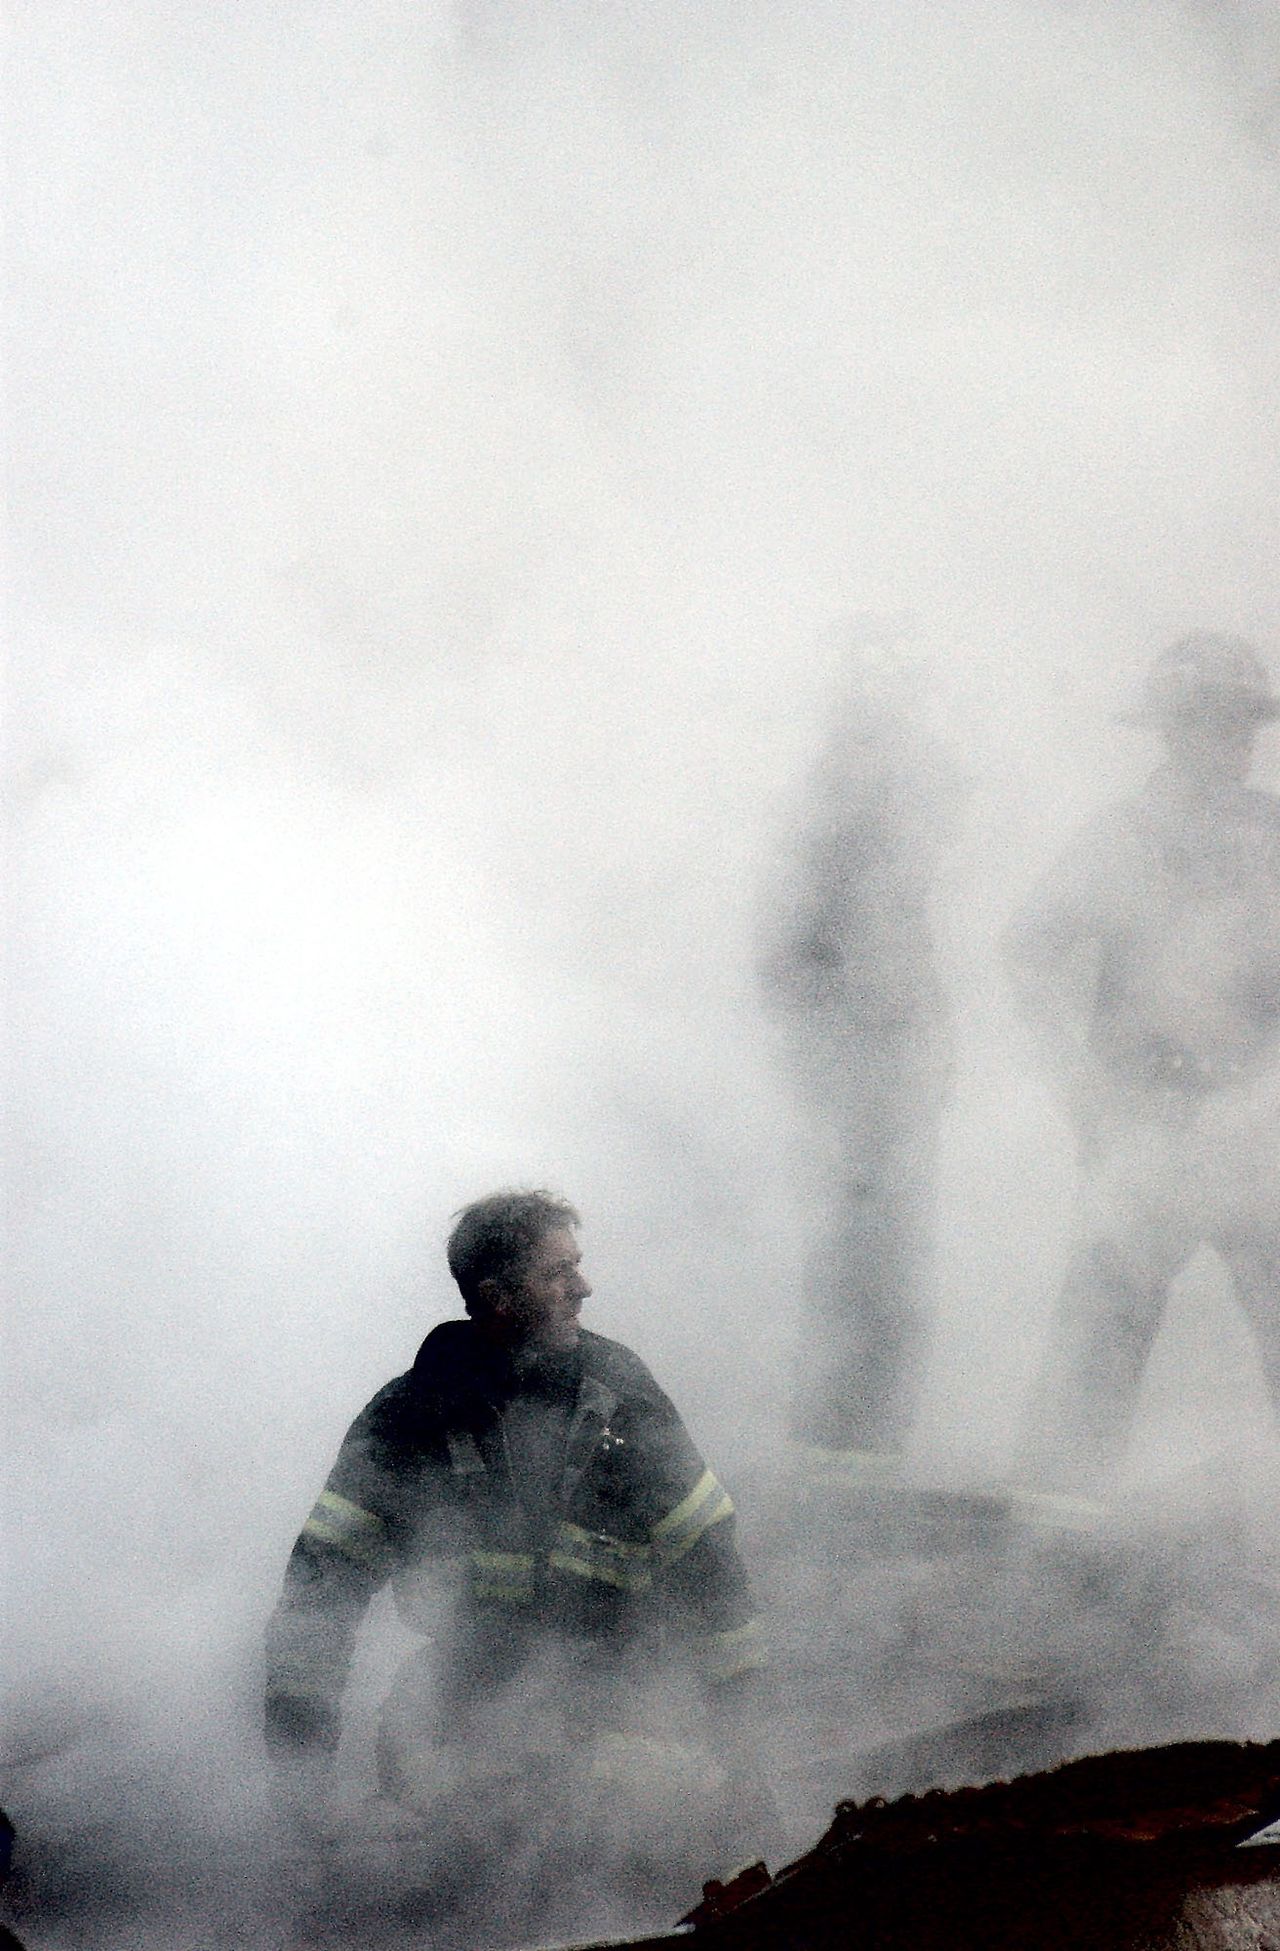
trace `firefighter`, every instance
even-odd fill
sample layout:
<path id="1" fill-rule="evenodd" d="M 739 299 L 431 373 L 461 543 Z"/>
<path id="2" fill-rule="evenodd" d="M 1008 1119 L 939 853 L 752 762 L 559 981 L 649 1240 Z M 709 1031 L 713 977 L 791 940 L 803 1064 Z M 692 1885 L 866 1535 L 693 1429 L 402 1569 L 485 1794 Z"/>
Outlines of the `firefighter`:
<path id="1" fill-rule="evenodd" d="M 636 1718 L 646 1676 L 673 1664 L 678 1641 L 704 1687 L 713 1736 L 726 1756 L 740 1757 L 763 1643 L 734 1536 L 733 1504 L 643 1362 L 625 1346 L 579 1327 L 580 1307 L 592 1292 L 582 1271 L 575 1209 L 547 1193 L 520 1191 L 489 1196 L 458 1214 L 446 1251 L 467 1315 L 433 1328 L 408 1372 L 387 1384 L 357 1417 L 294 1547 L 268 1635 L 266 1729 L 276 1757 L 310 1766 L 338 1744 L 341 1699 L 358 1626 L 373 1595 L 389 1580 L 405 1621 L 431 1628 L 434 1641 L 403 1670 L 384 1705 L 377 1749 L 381 1794 L 406 1809 L 429 1812 L 451 1780 L 485 1754 L 492 1774 L 501 1775 L 504 1745 L 534 1739 L 544 1759 L 590 1747 L 590 1774 L 603 1782 L 629 1753 L 653 1753 Z M 432 1609 L 446 1562 L 462 1575 L 443 1633 Z"/>
<path id="2" fill-rule="evenodd" d="M 1004 947 L 1011 983 L 1073 1122 L 1080 1156 L 1081 1192 L 1075 1239 L 1032 1406 L 1024 1452 L 1027 1472 L 1044 1495 L 1089 1498 L 1104 1487 L 1121 1460 L 1170 1283 L 1202 1243 L 1217 1249 L 1252 1325 L 1274 1403 L 1280 1404 L 1280 1183 L 1275 1144 L 1276 1053 L 1280 1042 L 1280 799 L 1247 785 L 1257 735 L 1280 711 L 1265 667 L 1251 644 L 1202 631 L 1180 639 L 1153 661 L 1139 705 L 1120 717 L 1161 736 L 1166 758 L 1137 795 L 1106 810 L 1078 835 L 1008 926 Z"/>
<path id="3" fill-rule="evenodd" d="M 765 1005 L 778 1031 L 782 1069 L 800 1115 L 799 1190 L 812 1227 L 804 1271 L 791 1425 L 810 1487 L 861 1490 L 900 1481 L 931 1338 L 931 1279 L 939 1138 L 952 1064 L 951 1015 L 937 966 L 931 906 L 939 854 L 951 827 L 960 782 L 924 723 L 922 674 L 898 630 L 871 622 L 845 631 L 843 687 L 793 832 L 785 874 L 770 899 L 760 971 Z"/>

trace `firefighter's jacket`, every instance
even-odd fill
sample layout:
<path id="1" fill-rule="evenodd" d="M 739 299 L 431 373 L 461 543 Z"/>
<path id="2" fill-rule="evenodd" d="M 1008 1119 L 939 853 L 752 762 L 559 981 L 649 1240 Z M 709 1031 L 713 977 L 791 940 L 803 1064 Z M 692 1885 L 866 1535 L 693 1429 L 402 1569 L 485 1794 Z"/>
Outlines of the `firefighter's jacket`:
<path id="1" fill-rule="evenodd" d="M 1026 1015 L 1052 1050 L 1075 1024 L 1089 1052 L 1113 1080 L 1132 1089 L 1206 1094 L 1247 1080 L 1273 1058 L 1280 1035 L 1280 799 L 1242 786 L 1207 800 L 1187 788 L 1168 765 L 1153 775 L 1140 795 L 1107 809 L 1086 826 L 1037 886 L 1007 929 L 1004 946 L 1009 970 Z"/>
<path id="2" fill-rule="evenodd" d="M 731 1499 L 697 1451 L 672 1403 L 637 1356 L 619 1343 L 583 1331 L 574 1350 L 521 1364 L 485 1341 L 470 1321 L 450 1321 L 431 1331 L 410 1371 L 386 1385 L 357 1417 L 291 1555 L 281 1597 L 267 1633 L 268 1727 L 331 1744 L 357 1628 L 372 1596 L 390 1580 L 403 1617 L 417 1624 L 428 1581 L 460 1580 L 459 1629 L 560 1632 L 627 1643 L 659 1621 L 681 1622 L 696 1664 L 710 1683 L 729 1680 L 761 1663 L 761 1638 L 736 1544 Z"/>

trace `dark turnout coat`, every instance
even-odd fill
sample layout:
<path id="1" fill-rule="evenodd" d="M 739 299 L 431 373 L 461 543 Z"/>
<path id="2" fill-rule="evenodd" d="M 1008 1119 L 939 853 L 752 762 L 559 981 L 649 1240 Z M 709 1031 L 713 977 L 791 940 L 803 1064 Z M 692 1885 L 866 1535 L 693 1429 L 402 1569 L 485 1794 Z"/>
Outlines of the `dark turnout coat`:
<path id="1" fill-rule="evenodd" d="M 448 1563 L 458 1590 L 459 1631 L 509 1640 L 549 1631 L 626 1644 L 660 1620 L 677 1627 L 705 1678 L 714 1685 L 761 1664 L 760 1634 L 734 1535 L 732 1501 L 699 1454 L 673 1405 L 639 1358 L 618 1342 L 584 1331 L 574 1349 L 520 1365 L 488 1343 L 470 1321 L 450 1321 L 431 1331 L 409 1372 L 388 1383 L 357 1417 L 291 1554 L 281 1597 L 268 1630 L 268 1728 L 330 1743 L 336 1739 L 339 1703 L 359 1623 L 373 1594 L 391 1580 L 402 1614 L 413 1624 L 428 1582 Z M 552 1432 L 531 1443 L 515 1440 L 522 1426 Z"/>

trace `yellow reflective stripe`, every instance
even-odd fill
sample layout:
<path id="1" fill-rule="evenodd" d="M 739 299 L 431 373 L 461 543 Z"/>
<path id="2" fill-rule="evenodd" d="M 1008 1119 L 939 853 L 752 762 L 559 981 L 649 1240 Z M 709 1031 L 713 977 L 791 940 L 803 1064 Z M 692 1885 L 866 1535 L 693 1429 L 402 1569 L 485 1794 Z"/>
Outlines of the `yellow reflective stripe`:
<path id="1" fill-rule="evenodd" d="M 473 1598 L 493 1600 L 508 1603 L 525 1603 L 533 1598 L 535 1589 L 535 1560 L 532 1554 L 497 1552 L 474 1550 L 469 1554 L 471 1573 L 471 1590 Z"/>
<path id="2" fill-rule="evenodd" d="M 605 1533 L 594 1533 L 564 1520 L 557 1526 L 557 1538 L 579 1545 L 596 1545 L 606 1548 L 611 1555 L 633 1556 L 647 1560 L 650 1554 L 650 1548 L 647 1542 L 622 1540 Z"/>
<path id="3" fill-rule="evenodd" d="M 656 1541 L 679 1527 L 717 1487 L 718 1481 L 710 1469 L 706 1469 L 684 1499 L 651 1528 L 651 1535 Z"/>
<path id="4" fill-rule="evenodd" d="M 321 1491 L 316 1508 L 323 1506 L 333 1513 L 335 1517 L 358 1526 L 384 1530 L 383 1520 L 375 1513 L 328 1489 Z"/>
<path id="5" fill-rule="evenodd" d="M 732 1515 L 735 1507 L 727 1492 L 721 1489 L 719 1495 L 712 1505 L 703 1513 L 684 1538 L 670 1543 L 662 1553 L 665 1564 L 673 1562 L 690 1550 L 710 1527 Z"/>
<path id="6" fill-rule="evenodd" d="M 732 1501 L 714 1474 L 708 1468 L 682 1502 L 651 1528 L 651 1535 L 656 1553 L 663 1564 L 673 1563 L 688 1552 L 710 1526 L 731 1515 L 734 1509 Z"/>
<path id="7" fill-rule="evenodd" d="M 333 1547 L 347 1557 L 368 1569 L 380 1572 L 386 1563 L 386 1552 L 379 1551 L 373 1542 L 354 1538 L 313 1514 L 302 1526 L 302 1535 Z"/>
<path id="8" fill-rule="evenodd" d="M 379 1572 L 386 1568 L 389 1548 L 382 1519 L 331 1490 L 323 1490 L 302 1529 L 302 1535 L 332 1546 L 356 1562 Z"/>
<path id="9" fill-rule="evenodd" d="M 595 1579 L 621 1590 L 642 1590 L 651 1586 L 650 1549 L 647 1543 L 622 1540 L 603 1533 L 594 1533 L 563 1520 L 557 1527 L 556 1543 L 548 1556 L 548 1565 L 553 1569 L 587 1579 Z"/>
<path id="10" fill-rule="evenodd" d="M 596 1580 L 622 1590 L 643 1590 L 652 1585 L 652 1573 L 646 1566 L 631 1572 L 602 1562 L 590 1562 L 561 1551 L 552 1551 L 548 1558 L 549 1567 L 589 1580 Z"/>
<path id="11" fill-rule="evenodd" d="M 763 1630 L 762 1620 L 754 1617 L 740 1626 L 704 1635 L 701 1644 L 708 1646 L 714 1646 L 727 1648 L 741 1645 L 753 1639 L 757 1640 L 762 1636 Z"/>
<path id="12" fill-rule="evenodd" d="M 695 1642 L 695 1658 L 705 1678 L 712 1680 L 726 1680 L 744 1672 L 757 1669 L 765 1664 L 766 1648 L 762 1621 L 753 1618 L 740 1627 L 726 1631 L 702 1636 Z"/>

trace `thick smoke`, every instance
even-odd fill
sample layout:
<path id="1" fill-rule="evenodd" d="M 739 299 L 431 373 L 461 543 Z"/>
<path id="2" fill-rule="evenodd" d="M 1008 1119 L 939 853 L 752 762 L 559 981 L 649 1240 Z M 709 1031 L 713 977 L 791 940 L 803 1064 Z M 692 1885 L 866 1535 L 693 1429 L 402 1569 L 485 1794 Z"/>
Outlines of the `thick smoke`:
<path id="1" fill-rule="evenodd" d="M 1151 754 L 1108 716 L 1153 649 L 1193 623 L 1240 631 L 1276 651 L 1276 22 L 1262 4 L 809 5 L 331 4 L 194 9 L 155 0 L 48 0 L 16 9 L 9 58 L 12 656 L 10 1674 L 8 1800 L 87 1889 L 149 1861 L 214 1914 L 262 1804 L 256 1740 L 258 1637 L 290 1543 L 350 1414 L 454 1305 L 439 1246 L 451 1209 L 500 1182 L 556 1183 L 584 1209 L 594 1324 L 644 1352 L 729 1480 L 765 1482 L 779 1445 L 805 1215 L 786 1162 L 794 1137 L 753 985 L 758 908 L 836 683 L 831 619 L 854 612 L 905 617 L 928 665 L 928 713 L 967 785 L 936 914 L 961 1048 L 943 1161 L 940 1318 L 919 1443 L 925 1473 L 970 1483 L 1004 1467 L 1059 1277 L 1073 1175 L 1068 1138 L 1014 1028 L 993 945 L 1010 906 L 1081 816 L 1140 776 Z M 1130 1476 L 1176 1506 L 1203 1477 L 1247 1529 L 1275 1440 L 1247 1338 L 1207 1262 L 1183 1280 L 1152 1374 Z M 875 1590 L 860 1613 L 869 1640 L 901 1614 Z"/>

